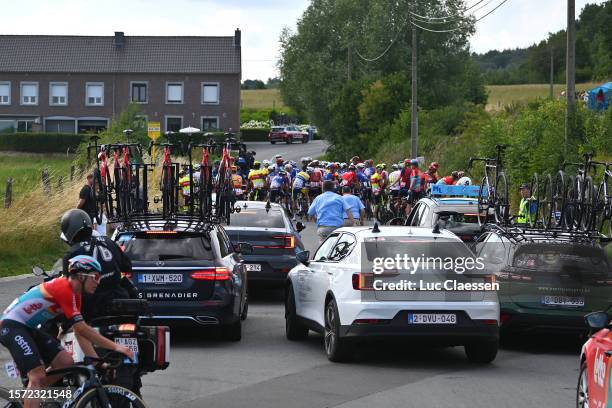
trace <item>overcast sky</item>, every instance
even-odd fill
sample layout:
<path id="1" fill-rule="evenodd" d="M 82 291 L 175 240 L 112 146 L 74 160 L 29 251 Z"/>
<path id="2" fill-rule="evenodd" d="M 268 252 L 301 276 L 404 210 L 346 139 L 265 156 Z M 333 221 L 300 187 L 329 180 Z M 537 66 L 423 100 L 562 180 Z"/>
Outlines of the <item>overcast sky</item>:
<path id="1" fill-rule="evenodd" d="M 237 26 L 243 31 L 243 79 L 266 79 L 277 75 L 276 62 L 278 55 L 278 39 L 283 26 L 294 28 L 298 19 L 309 4 L 309 0 L 112 0 L 95 1 L 74 0 L 2 0 L 2 22 L 0 34 L 62 34 L 85 35 L 112 35 L 114 31 L 123 31 L 128 35 L 205 35 L 232 36 Z M 509 0 L 494 13 L 477 23 L 477 32 L 471 42 L 473 51 L 482 52 L 490 50 L 528 46 L 545 38 L 549 32 L 557 31 L 566 25 L 566 0 Z M 576 17 L 586 3 L 602 3 L 606 0 L 576 0 Z M 483 15 L 503 0 L 492 0 L 488 6 L 476 12 L 477 18 Z M 467 0 L 469 6 L 478 0 Z"/>

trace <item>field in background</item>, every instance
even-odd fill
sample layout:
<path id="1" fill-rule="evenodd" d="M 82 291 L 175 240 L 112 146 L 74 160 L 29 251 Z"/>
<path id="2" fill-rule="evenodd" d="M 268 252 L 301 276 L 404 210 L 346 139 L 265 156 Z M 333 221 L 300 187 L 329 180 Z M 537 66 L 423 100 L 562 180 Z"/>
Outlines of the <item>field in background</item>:
<path id="1" fill-rule="evenodd" d="M 545 98 L 549 97 L 549 84 L 526 84 L 524 85 L 492 85 L 486 86 L 489 94 L 487 110 L 497 110 L 501 109 L 506 105 L 515 102 L 526 102 L 540 98 Z M 581 84 L 576 84 L 576 92 L 578 93 L 584 90 L 589 90 L 600 84 L 594 83 L 585 83 Z M 553 94 L 555 98 L 561 98 L 561 92 L 566 89 L 565 84 L 556 84 L 553 88 Z"/>
<path id="2" fill-rule="evenodd" d="M 260 109 L 273 108 L 280 109 L 285 106 L 282 99 L 279 89 L 265 89 L 261 90 L 241 90 L 241 108 L 247 108 Z"/>
<path id="3" fill-rule="evenodd" d="M 525 102 L 541 98 L 547 98 L 549 94 L 549 84 L 526 84 L 524 85 L 491 85 L 486 87 L 489 93 L 489 98 L 487 106 L 487 110 L 496 110 L 500 109 L 505 105 L 515 102 Z M 278 89 L 266 89 L 262 90 L 241 90 L 242 108 L 253 108 L 257 109 L 272 108 L 274 105 L 277 109 L 285 107 Z M 577 92 L 584 90 L 589 90 L 600 84 L 598 83 L 585 83 L 576 85 Z M 554 87 L 554 96 L 558 99 L 565 88 L 565 84 L 556 84 Z"/>

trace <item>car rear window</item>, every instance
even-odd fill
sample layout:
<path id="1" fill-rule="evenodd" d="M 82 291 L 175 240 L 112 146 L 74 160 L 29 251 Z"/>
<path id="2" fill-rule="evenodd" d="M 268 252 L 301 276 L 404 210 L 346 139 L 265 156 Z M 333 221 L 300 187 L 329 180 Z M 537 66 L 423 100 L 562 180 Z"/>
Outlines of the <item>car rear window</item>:
<path id="1" fill-rule="evenodd" d="M 277 209 L 272 209 L 268 212 L 264 209 L 249 208 L 245 209 L 244 208 L 238 213 L 234 213 L 231 218 L 231 226 L 248 227 L 275 228 L 285 228 L 285 225 L 281 211 Z"/>
<path id="2" fill-rule="evenodd" d="M 141 236 L 127 235 L 120 236 L 118 240 L 120 245 L 124 248 L 125 253 L 134 261 L 158 261 L 171 260 L 175 261 L 188 260 L 214 260 L 214 255 L 210 242 L 206 237 L 198 235 L 190 236 L 161 235 Z"/>
<path id="3" fill-rule="evenodd" d="M 405 255 L 415 258 L 473 258 L 473 255 L 469 249 L 464 243 L 460 241 L 443 238 L 432 239 L 428 238 L 392 237 L 381 237 L 376 239 L 365 238 L 365 246 L 367 258 L 370 261 L 380 257 L 389 258 L 403 257 Z"/>
<path id="4" fill-rule="evenodd" d="M 587 275 L 608 276 L 611 271 L 611 260 L 601 247 L 597 246 L 569 244 L 567 245 L 551 244 L 528 244 L 518 248 L 514 255 L 513 262 L 513 266 L 524 272 L 551 273 L 558 273 L 572 275 L 580 274 Z"/>

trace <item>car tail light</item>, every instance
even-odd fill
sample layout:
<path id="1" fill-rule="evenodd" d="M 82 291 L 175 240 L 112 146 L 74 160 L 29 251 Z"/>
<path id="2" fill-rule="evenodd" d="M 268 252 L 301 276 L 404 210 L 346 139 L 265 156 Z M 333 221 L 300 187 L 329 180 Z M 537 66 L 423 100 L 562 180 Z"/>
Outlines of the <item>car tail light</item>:
<path id="1" fill-rule="evenodd" d="M 500 319 L 501 325 L 504 325 L 508 323 L 510 319 L 510 314 L 506 313 L 507 312 L 502 312 L 500 315 Z"/>
<path id="2" fill-rule="evenodd" d="M 167 230 L 151 230 L 144 232 L 148 235 L 163 235 L 174 234 L 178 234 L 178 232 L 177 231 Z"/>
<path id="3" fill-rule="evenodd" d="M 487 325 L 498 325 L 498 321 L 494 319 L 478 319 L 477 321 L 481 322 Z"/>
<path id="4" fill-rule="evenodd" d="M 356 273 L 352 275 L 352 285 L 354 290 L 363 290 L 368 291 L 373 290 L 373 281 L 374 275 L 371 273 Z"/>
<path id="5" fill-rule="evenodd" d="M 228 268 L 224 267 L 214 267 L 212 268 L 208 268 L 192 272 L 190 276 L 195 280 L 217 281 L 230 280 L 231 276 Z"/>
<path id="6" fill-rule="evenodd" d="M 284 241 L 283 245 L 253 245 L 253 248 L 257 248 L 278 249 L 294 249 L 295 247 L 295 237 L 290 235 L 283 235 L 279 236 L 274 236 L 271 238 L 275 239 L 279 239 L 284 240 Z"/>

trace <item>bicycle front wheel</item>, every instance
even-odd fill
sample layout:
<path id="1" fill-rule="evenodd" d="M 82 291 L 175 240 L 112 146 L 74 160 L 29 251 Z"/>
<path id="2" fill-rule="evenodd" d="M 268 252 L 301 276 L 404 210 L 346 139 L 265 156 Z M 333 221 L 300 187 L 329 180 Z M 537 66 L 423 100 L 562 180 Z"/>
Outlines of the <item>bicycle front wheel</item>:
<path id="1" fill-rule="evenodd" d="M 479 191 L 478 200 L 478 220 L 479 226 L 483 226 L 487 222 L 490 205 L 490 189 L 487 177 L 484 177 L 481 182 Z"/>
<path id="2" fill-rule="evenodd" d="M 543 192 L 543 198 L 542 207 L 540 212 L 542 225 L 546 229 L 550 228 L 551 224 L 552 217 L 553 199 L 553 185 L 552 178 L 550 174 L 548 174 L 545 179 L 544 183 Z"/>
<path id="3" fill-rule="evenodd" d="M 146 405 L 142 399 L 133 392 L 123 387 L 112 385 L 103 385 L 104 392 L 112 407 L 129 408 L 146 408 Z M 74 408 L 98 408 L 103 406 L 97 389 L 93 388 L 84 393 L 74 406 Z"/>
<path id="4" fill-rule="evenodd" d="M 504 173 L 500 172 L 497 178 L 495 188 L 494 196 L 495 208 L 495 212 L 496 222 L 505 225 L 508 223 L 509 217 L 509 209 L 508 188 L 508 184 L 507 179 Z"/>
<path id="5" fill-rule="evenodd" d="M 12 401 L 9 400 L 10 394 L 9 390 L 6 389 L 2 387 L 0 387 L 0 407 L 3 408 L 23 408 L 23 406 L 20 402 L 16 402 Z"/>

